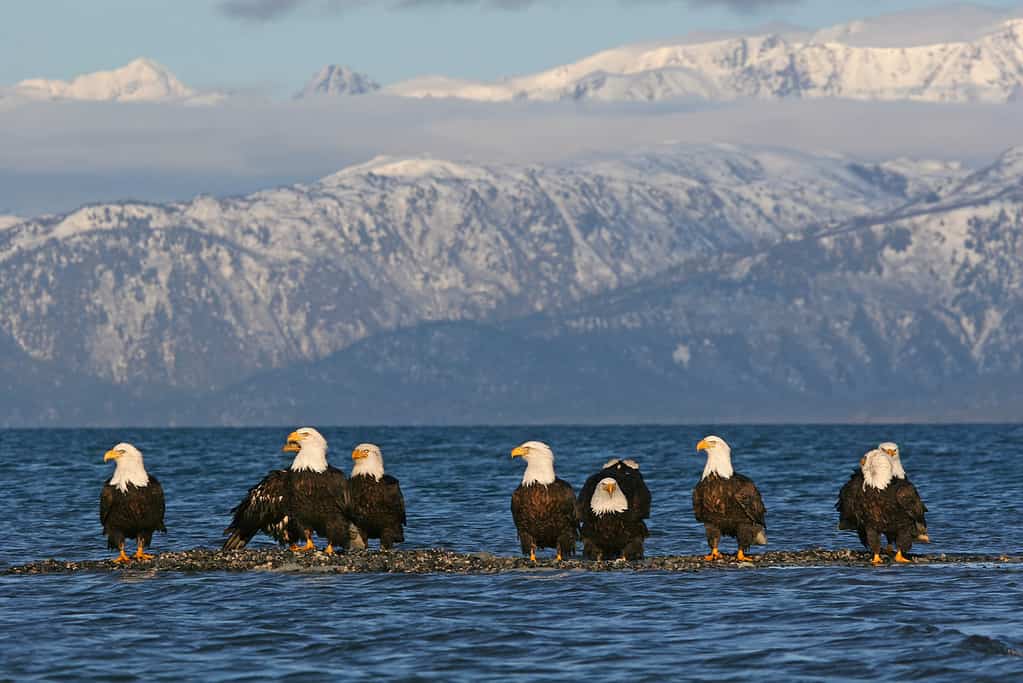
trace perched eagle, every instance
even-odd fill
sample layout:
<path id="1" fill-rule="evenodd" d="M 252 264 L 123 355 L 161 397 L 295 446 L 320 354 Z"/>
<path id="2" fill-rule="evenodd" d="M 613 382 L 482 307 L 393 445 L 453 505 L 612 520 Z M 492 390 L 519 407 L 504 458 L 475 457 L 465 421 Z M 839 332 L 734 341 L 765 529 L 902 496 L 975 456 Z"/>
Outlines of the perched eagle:
<path id="1" fill-rule="evenodd" d="M 696 519 L 705 525 L 706 537 L 712 552 L 704 559 L 711 560 L 722 557 L 718 547 L 721 535 L 736 537 L 738 545 L 737 560 L 751 559 L 746 555 L 751 544 L 763 545 L 767 543 L 765 518 L 766 510 L 759 492 L 752 480 L 734 471 L 730 460 L 730 446 L 718 436 L 707 436 L 697 444 L 697 451 L 704 450 L 707 454 L 707 460 L 701 480 L 693 490 L 693 506 Z"/>
<path id="2" fill-rule="evenodd" d="M 873 553 L 872 563 L 881 564 L 882 560 L 880 556 L 881 534 L 887 531 L 892 523 L 893 501 L 891 483 L 894 477 L 892 459 L 881 450 L 875 449 L 864 455 L 860 462 L 861 478 L 859 485 L 855 485 L 855 476 L 842 488 L 837 506 L 840 513 L 840 526 L 844 524 L 843 528 L 856 530 L 862 543 Z M 896 562 L 907 562 L 900 550 L 896 558 Z"/>
<path id="3" fill-rule="evenodd" d="M 535 551 L 539 548 L 557 548 L 557 560 L 574 555 L 579 528 L 574 491 L 570 484 L 556 477 L 554 469 L 554 456 L 548 444 L 530 440 L 511 451 L 512 458 L 521 457 L 528 463 L 522 481 L 512 495 L 511 510 L 518 534 L 523 554 L 528 553 L 531 560 L 536 561 Z"/>
<path id="4" fill-rule="evenodd" d="M 384 465 L 381 450 L 375 444 L 363 443 L 355 447 L 352 456 L 354 462 L 349 481 L 350 499 L 349 516 L 357 528 L 364 546 L 370 538 L 380 539 L 380 549 L 390 549 L 394 542 L 404 542 L 403 527 L 406 523 L 405 504 L 398 480 L 384 473 Z"/>
<path id="5" fill-rule="evenodd" d="M 617 557 L 624 560 L 642 559 L 644 539 L 649 535 L 640 510 L 631 507 L 629 499 L 616 478 L 608 476 L 600 480 L 588 499 L 581 494 L 578 502 L 584 558 L 601 561 L 606 557 Z"/>
<path id="6" fill-rule="evenodd" d="M 929 542 L 925 517 L 926 508 L 914 486 L 907 479 L 899 458 L 897 444 L 886 442 L 864 456 L 840 492 L 835 508 L 839 513 L 839 530 L 855 530 L 865 548 L 875 550 L 869 530 L 877 529 L 887 537 L 889 545 L 887 552 L 895 555 L 896 562 L 908 562 L 905 556 L 911 548 L 913 541 Z M 868 491 L 879 487 L 884 495 L 867 495 Z M 868 483 L 866 477 L 868 471 L 872 473 L 872 481 Z M 876 510 L 868 506 L 879 506 Z"/>
<path id="7" fill-rule="evenodd" d="M 648 519 L 650 515 L 651 495 L 642 475 L 637 462 L 631 459 L 622 460 L 613 459 L 604 464 L 601 470 L 588 478 L 580 491 L 579 500 L 581 504 L 590 500 L 597 488 L 599 482 L 608 477 L 613 478 L 628 501 L 630 510 L 638 513 L 642 519 Z"/>
<path id="8" fill-rule="evenodd" d="M 137 550 L 133 557 L 137 560 L 148 560 L 154 558 L 143 551 L 150 545 L 153 533 L 157 531 L 166 532 L 164 522 L 165 502 L 163 490 L 155 476 L 148 474 L 144 466 L 142 453 L 130 443 L 120 443 L 105 453 L 104 461 L 115 460 L 115 470 L 112 477 L 102 490 L 100 500 L 100 518 L 109 548 L 119 550 L 119 555 L 114 561 L 118 563 L 128 562 L 132 559 L 125 553 L 125 538 L 137 539 Z"/>
<path id="9" fill-rule="evenodd" d="M 314 533 L 328 541 L 325 553 L 333 554 L 334 546 L 349 547 L 349 521 L 347 511 L 350 503 L 348 483 L 343 472 L 327 464 L 327 442 L 316 429 L 304 427 L 289 434 L 283 451 L 297 453 L 289 469 L 273 471 L 249 491 L 245 498 L 232 510 L 235 518 L 223 534 L 229 535 L 223 546 L 224 551 L 243 548 L 257 532 L 262 531 L 282 544 L 291 544 L 291 551 L 298 552 L 316 550 L 312 538 Z"/>

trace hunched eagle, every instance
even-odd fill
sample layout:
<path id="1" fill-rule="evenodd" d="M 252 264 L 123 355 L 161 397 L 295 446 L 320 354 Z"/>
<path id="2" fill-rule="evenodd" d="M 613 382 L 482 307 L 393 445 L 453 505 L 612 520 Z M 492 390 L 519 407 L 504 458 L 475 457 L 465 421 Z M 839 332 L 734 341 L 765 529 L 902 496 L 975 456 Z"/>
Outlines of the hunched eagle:
<path id="1" fill-rule="evenodd" d="M 651 501 L 651 494 L 640 471 L 638 463 L 631 459 L 613 459 L 605 463 L 600 471 L 590 476 L 584 484 L 579 494 L 579 502 L 590 501 L 597 488 L 599 482 L 608 477 L 613 478 L 627 499 L 630 509 L 639 515 L 641 519 L 648 519 L 650 515 Z"/>
<path id="2" fill-rule="evenodd" d="M 640 509 L 631 507 L 629 499 L 616 478 L 608 476 L 600 480 L 588 499 L 581 491 L 578 503 L 578 512 L 582 525 L 583 556 L 588 559 L 602 560 L 608 557 L 630 561 L 642 559 L 644 540 L 649 534 Z"/>
<path id="3" fill-rule="evenodd" d="M 712 552 L 704 558 L 712 561 L 722 557 L 718 547 L 721 535 L 736 537 L 738 546 L 737 561 L 751 559 L 746 555 L 751 544 L 763 545 L 767 543 L 765 518 L 766 512 L 760 493 L 752 480 L 734 471 L 730 457 L 730 446 L 718 436 L 707 436 L 697 444 L 697 451 L 704 450 L 707 454 L 707 460 L 701 480 L 693 490 L 693 506 L 696 519 L 704 523 L 707 541 Z"/>
<path id="4" fill-rule="evenodd" d="M 378 446 L 368 443 L 357 445 L 352 453 L 353 465 L 349 481 L 350 499 L 349 517 L 356 526 L 364 546 L 371 538 L 379 539 L 381 550 L 390 549 L 394 543 L 404 541 L 403 528 L 406 523 L 405 503 L 398 480 L 384 472 L 382 453 Z"/>
<path id="5" fill-rule="evenodd" d="M 529 440 L 511 451 L 512 458 L 521 457 L 526 461 L 527 466 L 521 483 L 512 494 L 511 509 L 523 553 L 528 555 L 532 561 L 536 561 L 535 550 L 545 548 L 557 548 L 557 561 L 574 555 L 576 542 L 579 536 L 579 526 L 574 492 L 570 484 L 556 477 L 554 469 L 554 455 L 548 444 Z"/>
<path id="6" fill-rule="evenodd" d="M 104 462 L 115 460 L 115 470 L 113 476 L 102 489 L 100 500 L 100 520 L 107 538 L 109 548 L 119 550 L 119 555 L 114 561 L 118 563 L 129 562 L 132 558 L 125 554 L 125 539 L 132 538 L 137 540 L 137 551 L 132 557 L 137 560 L 151 560 L 153 556 L 145 553 L 155 531 L 166 532 L 164 521 L 165 505 L 164 492 L 156 477 L 148 473 L 144 466 L 142 453 L 130 443 L 119 443 L 104 454 Z"/>
<path id="7" fill-rule="evenodd" d="M 288 435 L 283 451 L 297 453 L 288 470 L 274 470 L 249 491 L 245 498 L 232 510 L 234 517 L 224 534 L 229 536 L 223 546 L 224 551 L 243 548 L 257 532 L 262 531 L 282 544 L 290 544 L 291 551 L 300 552 L 316 550 L 312 538 L 314 533 L 328 541 L 325 552 L 333 555 L 335 546 L 350 547 L 350 523 L 347 513 L 350 502 L 348 483 L 343 472 L 327 464 L 327 442 L 317 430 L 304 426 Z"/>

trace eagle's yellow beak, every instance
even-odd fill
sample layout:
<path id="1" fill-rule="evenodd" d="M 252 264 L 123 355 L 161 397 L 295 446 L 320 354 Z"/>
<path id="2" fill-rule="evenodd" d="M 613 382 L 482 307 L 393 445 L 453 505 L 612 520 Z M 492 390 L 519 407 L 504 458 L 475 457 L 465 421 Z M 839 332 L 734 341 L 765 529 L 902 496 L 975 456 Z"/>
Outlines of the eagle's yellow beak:
<path id="1" fill-rule="evenodd" d="M 364 450 L 355 449 L 357 450 L 353 450 L 352 457 L 353 460 L 356 460 L 368 457 L 368 453 Z"/>
<path id="2" fill-rule="evenodd" d="M 603 487 L 607 492 L 609 494 L 613 494 L 614 491 L 616 487 L 617 486 L 613 483 L 608 483 L 603 486 Z"/>
<path id="3" fill-rule="evenodd" d="M 696 447 L 697 452 L 704 450 L 709 449 L 710 445 L 705 439 L 699 442 Z"/>
<path id="4" fill-rule="evenodd" d="M 520 446 L 512 450 L 511 453 L 511 458 L 517 457 L 521 457 L 527 455 L 528 449 L 524 447 Z"/>
<path id="5" fill-rule="evenodd" d="M 300 443 L 304 436 L 296 431 L 289 434 L 285 445 L 282 450 L 285 452 L 299 452 L 301 449 Z"/>
<path id="6" fill-rule="evenodd" d="M 106 452 L 104 456 L 104 462 L 111 460 L 116 460 L 123 454 L 116 450 L 111 449 Z"/>
<path id="7" fill-rule="evenodd" d="M 860 458 L 860 465 L 861 467 L 865 464 L 866 458 L 865 456 Z"/>

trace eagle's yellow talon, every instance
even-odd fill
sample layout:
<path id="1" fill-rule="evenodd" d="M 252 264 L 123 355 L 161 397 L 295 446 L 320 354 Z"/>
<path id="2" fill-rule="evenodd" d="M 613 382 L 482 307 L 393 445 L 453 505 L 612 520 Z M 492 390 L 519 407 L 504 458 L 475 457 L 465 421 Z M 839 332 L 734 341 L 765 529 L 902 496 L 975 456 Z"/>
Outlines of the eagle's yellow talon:
<path id="1" fill-rule="evenodd" d="M 114 558 L 113 562 L 117 564 L 127 563 L 131 563 L 131 558 L 126 554 L 122 548 L 118 557 Z"/>
<path id="2" fill-rule="evenodd" d="M 894 561 L 898 563 L 911 563 L 911 561 L 902 555 L 901 550 L 899 550 L 895 556 Z"/>
<path id="3" fill-rule="evenodd" d="M 530 552 L 530 559 L 532 562 L 536 562 L 535 550 L 531 549 Z"/>
<path id="4" fill-rule="evenodd" d="M 736 560 L 739 561 L 752 561 L 755 559 L 751 556 L 745 555 L 740 548 L 737 553 Z"/>
<path id="5" fill-rule="evenodd" d="M 562 554 L 559 549 L 559 551 L 557 553 L 555 560 L 559 562 L 562 561 Z"/>
<path id="6" fill-rule="evenodd" d="M 328 543 L 327 547 L 325 548 L 324 553 L 329 556 L 331 556 L 335 554 L 332 544 Z"/>
<path id="7" fill-rule="evenodd" d="M 723 556 L 717 548 L 713 548 L 711 554 L 704 556 L 704 561 L 711 561 L 719 559 Z"/>
<path id="8" fill-rule="evenodd" d="M 884 562 L 881 557 L 879 553 L 875 553 L 872 559 L 871 563 L 876 566 L 879 565 L 884 564 Z"/>

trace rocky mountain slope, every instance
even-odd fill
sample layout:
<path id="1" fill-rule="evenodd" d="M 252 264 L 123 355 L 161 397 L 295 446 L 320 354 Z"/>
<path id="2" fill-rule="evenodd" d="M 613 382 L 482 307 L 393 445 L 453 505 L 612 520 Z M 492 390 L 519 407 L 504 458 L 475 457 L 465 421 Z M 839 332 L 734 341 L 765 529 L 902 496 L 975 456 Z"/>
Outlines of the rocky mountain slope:
<path id="1" fill-rule="evenodd" d="M 284 187 L 248 196 L 164 205 L 122 203 L 86 207 L 70 214 L 23 222 L 0 231 L 0 330 L 4 363 L 0 373 L 15 398 L 22 383 L 75 396 L 98 396 L 85 413 L 76 398 L 33 417 L 11 399 L 0 405 L 8 420 L 116 422 L 118 404 L 139 423 L 445 422 L 866 419 L 1013 419 L 1023 380 L 1023 150 L 1010 150 L 984 169 L 902 160 L 876 165 L 774 150 L 710 146 L 668 147 L 633 156 L 552 167 L 491 166 L 426 159 L 378 159 L 305 186 Z"/>
<path id="2" fill-rule="evenodd" d="M 436 320 L 500 320 L 559 308 L 590 296 L 628 286 L 690 261 L 773 243 L 805 230 L 905 202 L 908 182 L 899 172 L 866 169 L 844 160 L 762 150 L 707 147 L 666 149 L 655 154 L 557 167 L 482 166 L 424 159 L 378 159 L 305 186 L 286 187 L 236 198 L 200 197 L 188 203 L 164 205 L 121 203 L 88 206 L 69 214 L 24 222 L 0 232 L 0 324 L 32 358 L 58 361 L 108 381 L 210 389 L 260 369 L 320 358 L 376 333 Z"/>
<path id="3" fill-rule="evenodd" d="M 635 285 L 590 297 L 562 309 L 490 325 L 465 322 L 423 326 L 375 336 L 320 361 L 258 375 L 213 397 L 205 413 L 227 423 L 309 415 L 351 423 L 403 421 L 430 422 L 828 420 L 1016 420 L 1023 395 L 1023 250 L 1023 153 L 1012 150 L 988 168 L 961 179 L 942 192 L 897 209 L 798 237 L 746 254 L 724 253 L 668 270 Z M 302 392 L 276 390 L 293 379 L 303 386 Z"/>

